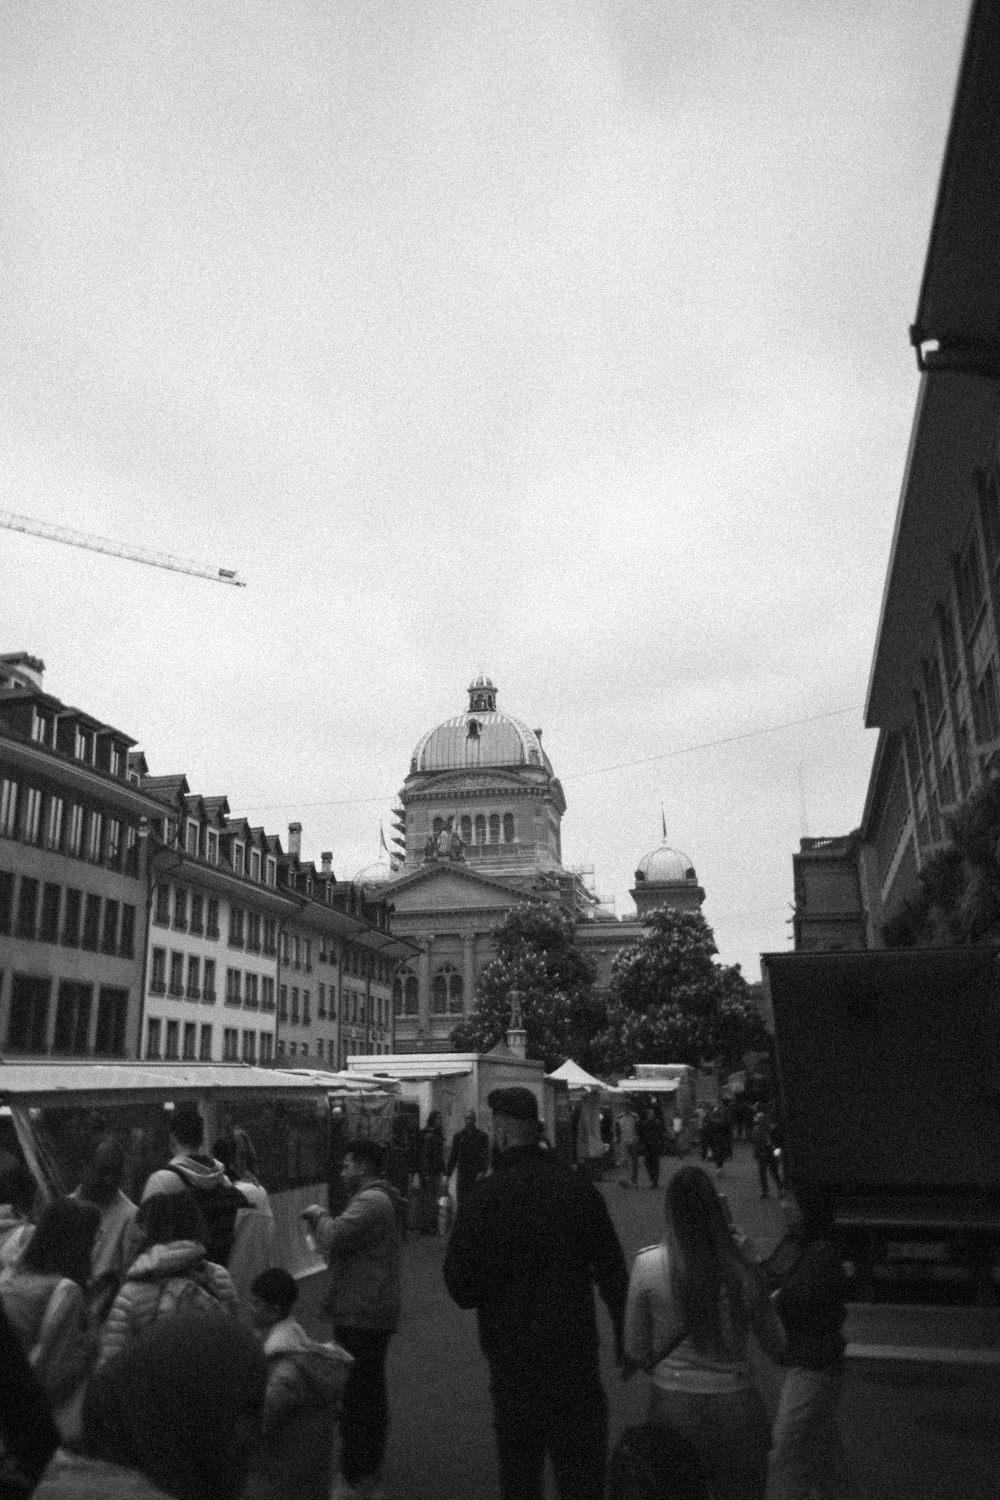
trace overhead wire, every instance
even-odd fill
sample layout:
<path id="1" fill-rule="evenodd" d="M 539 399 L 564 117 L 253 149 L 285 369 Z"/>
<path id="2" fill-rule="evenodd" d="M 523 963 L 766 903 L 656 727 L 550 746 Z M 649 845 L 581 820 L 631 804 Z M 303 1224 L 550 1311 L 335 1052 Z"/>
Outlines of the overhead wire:
<path id="1" fill-rule="evenodd" d="M 669 759 L 711 748 L 719 748 L 860 711 L 861 705 L 852 705 L 716 739 L 696 743 L 583 771 L 569 773 L 559 779 L 569 782 Z M 356 797 L 307 802 L 287 802 L 279 804 L 244 804 L 248 812 L 273 812 L 289 808 L 306 810 L 329 807 L 371 805 L 394 800 L 396 793 L 387 796 Z"/>

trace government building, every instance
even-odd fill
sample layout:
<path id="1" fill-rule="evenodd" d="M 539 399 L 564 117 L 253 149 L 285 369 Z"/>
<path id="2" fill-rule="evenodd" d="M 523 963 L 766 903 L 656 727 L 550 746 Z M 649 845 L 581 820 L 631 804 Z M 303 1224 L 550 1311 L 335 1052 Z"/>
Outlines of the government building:
<path id="1" fill-rule="evenodd" d="M 638 911 L 623 922 L 602 906 L 579 872 L 562 864 L 561 821 L 567 807 L 564 792 L 543 743 L 543 731 L 498 707 L 498 688 L 488 676 L 478 675 L 468 687 L 468 708 L 424 733 L 416 744 L 400 797 L 401 863 L 393 871 L 387 862 L 367 867 L 354 880 L 368 891 L 377 886 L 392 908 L 392 933 L 417 945 L 421 952 L 396 975 L 394 986 L 396 1052 L 447 1051 L 451 1031 L 473 1007 L 478 977 L 494 954 L 493 934 L 513 907 L 528 899 L 557 905 L 575 919 L 580 946 L 597 966 L 597 989 L 608 989 L 613 956 L 640 936 L 642 917 L 661 905 L 699 910 L 705 894 L 687 857 L 664 845 L 641 860 L 632 894 Z"/>

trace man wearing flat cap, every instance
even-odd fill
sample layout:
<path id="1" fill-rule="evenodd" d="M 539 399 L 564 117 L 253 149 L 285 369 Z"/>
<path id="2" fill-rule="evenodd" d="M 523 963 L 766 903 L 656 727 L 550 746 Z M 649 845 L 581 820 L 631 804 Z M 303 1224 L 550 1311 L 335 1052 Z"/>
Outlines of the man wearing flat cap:
<path id="1" fill-rule="evenodd" d="M 449 1293 L 461 1308 L 477 1310 L 480 1342 L 489 1366 L 503 1500 L 542 1500 L 545 1458 L 550 1456 L 561 1500 L 599 1500 L 603 1496 L 608 1442 L 607 1400 L 600 1381 L 598 1331 L 593 1287 L 595 1283 L 610 1313 L 619 1363 L 627 1285 L 625 1259 L 602 1197 L 594 1186 L 573 1173 L 553 1152 L 540 1150 L 538 1104 L 531 1090 L 515 1086 L 490 1093 L 494 1142 L 499 1151 L 497 1170 L 477 1184 L 461 1206 L 445 1257 L 444 1274 Z"/>

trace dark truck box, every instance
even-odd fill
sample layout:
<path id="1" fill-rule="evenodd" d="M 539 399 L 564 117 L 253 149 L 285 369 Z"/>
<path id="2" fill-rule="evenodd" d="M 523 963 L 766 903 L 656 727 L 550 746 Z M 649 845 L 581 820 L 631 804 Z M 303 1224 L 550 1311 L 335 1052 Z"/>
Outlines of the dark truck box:
<path id="1" fill-rule="evenodd" d="M 871 1293 L 878 1274 L 891 1268 L 894 1258 L 901 1278 L 937 1268 L 939 1285 L 965 1280 L 977 1300 L 993 1300 L 993 1268 L 1000 1239 L 1000 960 L 988 947 L 763 955 L 762 967 L 773 1016 L 786 1166 L 791 1181 L 821 1185 L 831 1193 L 846 1252 L 857 1264 L 860 1293 Z"/>

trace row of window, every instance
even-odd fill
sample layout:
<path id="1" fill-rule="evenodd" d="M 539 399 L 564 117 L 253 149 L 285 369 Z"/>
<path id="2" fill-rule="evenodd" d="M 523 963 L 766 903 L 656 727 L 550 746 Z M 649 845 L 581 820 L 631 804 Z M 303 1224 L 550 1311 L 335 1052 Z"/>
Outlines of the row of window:
<path id="1" fill-rule="evenodd" d="M 34 742 L 72 755 L 75 759 L 103 770 L 120 779 L 125 775 L 126 759 L 123 748 L 108 738 L 108 730 L 96 731 L 74 724 L 65 713 L 53 714 L 36 707 L 32 711 L 31 738 Z"/>
<path id="2" fill-rule="evenodd" d="M 57 985 L 54 1008 L 52 1003 L 53 977 L 14 972 L 11 979 L 5 1048 L 9 1053 L 120 1058 L 125 1056 L 128 989 L 102 985 L 98 988 L 96 1010 L 94 1003 L 95 985 L 62 979 Z"/>
<path id="3" fill-rule="evenodd" d="M 434 976 L 431 986 L 430 1005 L 431 1014 L 460 1015 L 464 1014 L 464 981 L 460 974 L 447 965 Z M 396 1016 L 417 1016 L 419 1012 L 419 985 L 416 976 L 397 977 L 393 986 L 393 1008 Z"/>
<path id="4" fill-rule="evenodd" d="M 77 889 L 23 875 L 18 880 L 16 894 L 14 873 L 0 870 L 0 933 L 22 939 L 54 943 L 127 959 L 134 958 L 136 913 L 134 905 Z"/>
<path id="5" fill-rule="evenodd" d="M 515 839 L 515 817 L 509 813 L 502 815 L 493 813 L 487 816 L 482 814 L 472 817 L 466 814 L 460 818 L 460 833 L 465 844 L 497 844 L 501 842 L 501 829 L 503 843 L 513 843 Z M 432 828 L 435 837 L 443 832 L 445 827 L 444 818 L 434 817 Z"/>
<path id="6" fill-rule="evenodd" d="M 251 847 L 248 853 L 244 841 L 233 838 L 228 851 L 228 861 L 235 875 L 246 876 L 258 883 L 263 883 L 273 888 L 277 886 L 277 860 L 275 856 L 263 855 L 260 849 Z M 189 857 L 201 859 L 212 865 L 220 865 L 221 839 L 227 837 L 225 832 L 193 818 L 186 818 L 184 827 L 183 850 Z M 180 834 L 172 820 L 167 820 L 162 828 L 165 842 L 172 845 L 181 843 Z"/>
<path id="7" fill-rule="evenodd" d="M 0 837 L 15 839 L 72 857 L 79 858 L 133 875 L 138 873 L 138 825 L 30 784 L 3 777 L 0 781 Z"/>

